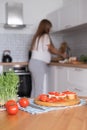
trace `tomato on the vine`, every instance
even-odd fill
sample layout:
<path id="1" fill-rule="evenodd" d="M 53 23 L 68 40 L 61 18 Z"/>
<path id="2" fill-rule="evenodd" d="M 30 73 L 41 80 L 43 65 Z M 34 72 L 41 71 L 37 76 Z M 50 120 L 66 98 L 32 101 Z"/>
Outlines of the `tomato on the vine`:
<path id="1" fill-rule="evenodd" d="M 30 103 L 28 98 L 24 97 L 19 99 L 19 104 L 21 107 L 25 107 L 29 106 Z"/>

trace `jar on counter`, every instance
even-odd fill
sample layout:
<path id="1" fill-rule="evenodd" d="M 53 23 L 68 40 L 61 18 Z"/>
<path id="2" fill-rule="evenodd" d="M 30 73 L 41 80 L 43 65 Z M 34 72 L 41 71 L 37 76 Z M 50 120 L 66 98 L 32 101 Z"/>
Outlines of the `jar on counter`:
<path id="1" fill-rule="evenodd" d="M 61 53 L 66 55 L 66 59 L 67 58 L 71 57 L 72 53 L 71 55 L 71 50 L 67 43 L 68 42 L 62 42 L 60 46 L 59 50 Z"/>

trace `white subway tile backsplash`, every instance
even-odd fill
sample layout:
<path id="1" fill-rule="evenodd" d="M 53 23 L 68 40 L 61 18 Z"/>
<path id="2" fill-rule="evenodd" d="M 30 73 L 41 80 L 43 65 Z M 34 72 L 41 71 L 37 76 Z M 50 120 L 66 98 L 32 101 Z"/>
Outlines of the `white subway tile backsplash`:
<path id="1" fill-rule="evenodd" d="M 71 33 L 65 34 L 63 37 L 64 40 L 67 41 L 67 42 L 69 45 L 72 51 L 72 55 L 75 56 L 80 57 L 82 54 L 87 55 L 87 30 L 86 29 L 82 29 L 80 30 L 74 31 Z"/>
<path id="2" fill-rule="evenodd" d="M 28 61 L 28 53 L 29 47 L 31 43 L 31 41 L 32 35 L 30 34 L 0 34 L 0 63 L 2 59 L 3 50 L 11 50 L 11 55 L 13 59 L 14 62 L 18 62 L 19 60 L 19 62 Z"/>
<path id="3" fill-rule="evenodd" d="M 82 28 L 84 29 L 75 30 L 71 32 L 72 31 L 68 32 L 61 33 L 61 35 L 58 33 L 53 34 L 52 37 L 53 42 L 55 45 L 55 46 L 59 48 L 59 47 L 61 43 L 61 42 L 66 41 L 71 49 L 72 53 L 72 56 L 77 56 L 79 58 L 82 54 L 87 55 L 87 29 L 86 29 Z"/>
<path id="4" fill-rule="evenodd" d="M 32 34 L 8 34 L 4 33 L 6 34 L 0 34 L 0 62 L 2 59 L 3 50 L 9 49 L 10 51 L 11 49 L 11 55 L 13 59 L 14 62 L 17 62 L 28 61 L 28 51 L 30 47 L 32 36 Z M 76 56 L 78 57 L 83 54 L 86 55 L 87 55 L 87 30 L 79 30 L 75 31 L 66 33 L 62 34 L 64 35 L 56 33 L 51 35 L 52 39 L 53 42 L 56 48 L 59 48 L 60 44 L 62 41 L 66 41 L 69 45 L 72 51 L 72 56 Z"/>

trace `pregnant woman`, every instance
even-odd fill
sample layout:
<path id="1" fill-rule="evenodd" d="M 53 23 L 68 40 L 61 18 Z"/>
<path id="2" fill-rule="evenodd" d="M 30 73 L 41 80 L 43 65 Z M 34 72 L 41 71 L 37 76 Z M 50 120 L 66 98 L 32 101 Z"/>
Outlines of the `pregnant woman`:
<path id="1" fill-rule="evenodd" d="M 49 33 L 52 26 L 51 22 L 49 20 L 45 19 L 43 19 L 40 23 L 34 36 L 32 40 L 31 49 L 30 49 L 32 53 L 32 54 L 29 64 L 29 70 L 31 71 L 32 77 L 32 90 L 31 97 L 37 97 L 39 94 L 44 93 L 45 93 L 44 82 L 45 77 L 47 72 L 47 64 L 50 63 L 51 57 L 51 52 L 52 54 L 61 55 L 63 57 L 65 56 L 59 52 L 54 46 L 50 37 Z"/>

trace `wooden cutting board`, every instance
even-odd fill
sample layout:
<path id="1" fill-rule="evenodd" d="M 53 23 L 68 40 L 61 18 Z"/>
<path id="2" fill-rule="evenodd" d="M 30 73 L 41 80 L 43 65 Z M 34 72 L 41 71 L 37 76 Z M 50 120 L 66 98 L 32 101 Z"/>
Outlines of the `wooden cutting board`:
<path id="1" fill-rule="evenodd" d="M 72 100 L 66 99 L 65 101 L 59 102 L 53 102 L 55 103 L 51 102 L 44 102 L 40 101 L 37 97 L 34 101 L 34 103 L 39 105 L 46 106 L 50 106 L 48 107 L 55 106 L 70 106 L 75 105 L 80 103 L 80 99 L 78 98 Z"/>

